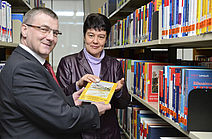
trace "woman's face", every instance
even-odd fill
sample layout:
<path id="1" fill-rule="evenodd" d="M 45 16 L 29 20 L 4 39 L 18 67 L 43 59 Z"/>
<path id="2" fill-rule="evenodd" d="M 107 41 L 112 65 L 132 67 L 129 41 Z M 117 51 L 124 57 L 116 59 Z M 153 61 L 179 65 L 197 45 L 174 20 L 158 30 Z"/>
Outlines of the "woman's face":
<path id="1" fill-rule="evenodd" d="M 97 58 L 99 58 L 104 48 L 104 44 L 105 46 L 107 36 L 106 35 L 106 31 L 100 31 L 93 29 L 88 29 L 86 32 L 84 40 L 85 42 L 85 46 L 88 53 Z"/>

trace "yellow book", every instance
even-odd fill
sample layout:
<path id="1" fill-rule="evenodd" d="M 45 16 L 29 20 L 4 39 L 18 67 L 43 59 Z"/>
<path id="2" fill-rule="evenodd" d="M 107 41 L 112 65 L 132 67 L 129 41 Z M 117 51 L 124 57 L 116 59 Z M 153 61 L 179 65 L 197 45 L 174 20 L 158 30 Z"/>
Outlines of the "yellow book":
<path id="1" fill-rule="evenodd" d="M 146 17 L 145 19 L 146 15 L 146 9 L 147 11 L 146 6 L 147 5 L 144 5 L 143 18 L 143 36 L 144 34 L 143 38 L 146 34 Z M 143 40 L 142 42 L 146 42 L 148 40 L 144 39 Z"/>
<path id="2" fill-rule="evenodd" d="M 97 83 L 92 82 L 87 84 L 85 88 L 79 98 L 79 100 L 81 100 L 87 102 L 105 102 L 103 103 L 108 104 L 110 101 L 114 93 L 117 86 L 117 83 L 114 83 L 105 81 L 101 81 Z"/>
<path id="3" fill-rule="evenodd" d="M 123 21 L 122 26 L 123 24 L 122 29 L 122 43 L 120 44 L 125 45 L 125 29 L 126 19 L 124 17 Z"/>
<path id="4" fill-rule="evenodd" d="M 200 16 L 201 12 L 201 0 L 197 0 L 197 16 L 196 29 L 196 34 L 199 35 L 200 35 L 200 20 L 201 14 Z"/>
<path id="5" fill-rule="evenodd" d="M 201 28 L 201 33 L 206 33 L 206 29 L 207 19 L 206 21 L 207 17 L 207 0 L 202 0 L 202 22 L 201 20 L 202 24 L 202 28 L 201 26 L 202 30 Z"/>
<path id="6" fill-rule="evenodd" d="M 102 11 L 101 13 L 101 8 L 98 8 L 98 13 L 100 13 L 101 15 Z"/>

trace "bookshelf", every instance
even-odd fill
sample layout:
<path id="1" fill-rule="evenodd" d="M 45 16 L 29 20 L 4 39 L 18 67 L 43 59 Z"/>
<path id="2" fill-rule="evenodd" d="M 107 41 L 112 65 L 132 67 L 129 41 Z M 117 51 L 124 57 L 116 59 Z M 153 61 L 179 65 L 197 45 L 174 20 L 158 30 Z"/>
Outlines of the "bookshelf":
<path id="1" fill-rule="evenodd" d="M 153 112 L 156 114 L 171 125 L 177 129 L 185 135 L 192 139 L 203 139 L 201 138 L 207 139 L 208 137 L 208 139 L 212 136 L 212 132 L 195 132 L 197 131 L 193 132 L 195 131 L 189 132 L 184 130 L 177 124 L 173 122 L 173 121 L 166 117 L 162 115 L 158 112 L 158 106 L 157 102 L 151 102 L 147 103 L 147 102 L 141 99 L 136 95 L 134 95 L 134 94 L 130 92 L 131 96 L 141 103 L 148 108 Z"/>
<path id="2" fill-rule="evenodd" d="M 12 9 L 12 13 L 25 13 L 32 8 L 27 1 L 28 0 L 7 0 L 7 2 L 11 4 Z M 0 53 L 1 57 L 0 61 L 1 60 L 5 61 L 13 49 L 18 46 L 18 43 L 7 42 L 1 41 L 0 42 Z"/>
<path id="3" fill-rule="evenodd" d="M 126 0 L 126 2 L 125 2 L 116 10 L 110 15 L 109 14 L 109 18 L 111 22 L 111 24 L 117 23 L 116 22 L 116 21 L 124 18 L 134 11 L 136 9 L 140 7 L 140 6 L 145 4 L 151 1 L 151 0 Z"/>
<path id="4" fill-rule="evenodd" d="M 129 51 L 129 52 L 132 56 L 134 52 L 134 50 L 137 51 L 140 49 L 167 49 L 171 50 L 171 53 L 175 52 L 174 56 L 176 56 L 176 52 L 177 48 L 195 48 L 198 50 L 204 50 L 209 51 L 210 55 L 211 54 L 212 46 L 212 33 L 211 32 L 202 34 L 199 35 L 182 37 L 178 38 L 164 39 L 160 39 L 160 33 L 159 35 L 159 39 L 157 40 L 149 41 L 141 43 L 122 45 L 110 47 L 105 47 L 106 52 L 110 53 L 114 53 L 116 54 L 112 56 L 116 56 L 120 58 L 126 58 L 124 56 L 120 57 L 120 53 L 123 53 L 123 51 Z M 186 136 L 192 139 L 203 139 L 201 138 L 207 139 L 211 138 L 212 134 L 212 132 L 184 131 L 179 125 L 168 118 L 159 113 L 158 108 L 159 107 L 158 103 L 149 103 L 143 100 L 137 96 L 130 92 L 131 96 L 150 110 L 156 114 L 161 118 L 167 122 L 178 130 Z M 150 0 L 146 1 L 142 0 L 143 1 L 135 0 L 128 0 L 118 8 L 110 15 L 109 14 L 109 18 L 113 26 L 117 21 L 117 20 L 121 20 L 125 18 L 129 15 L 136 9 L 150 2 Z M 127 137 L 131 138 L 131 134 Z M 172 58 L 174 57 L 170 57 L 168 58 Z M 141 51 L 144 52 L 145 54 L 145 51 Z M 160 20 L 159 23 L 160 25 Z"/>

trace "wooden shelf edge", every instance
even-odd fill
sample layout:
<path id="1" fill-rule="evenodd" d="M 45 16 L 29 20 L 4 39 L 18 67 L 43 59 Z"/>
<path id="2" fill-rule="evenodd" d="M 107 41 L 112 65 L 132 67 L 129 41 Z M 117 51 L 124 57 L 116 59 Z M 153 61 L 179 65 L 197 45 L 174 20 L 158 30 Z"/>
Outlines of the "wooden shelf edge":
<path id="1" fill-rule="evenodd" d="M 18 45 L 18 43 L 12 43 L 4 42 L 0 41 L 0 47 L 3 48 L 13 47 L 17 47 Z"/>

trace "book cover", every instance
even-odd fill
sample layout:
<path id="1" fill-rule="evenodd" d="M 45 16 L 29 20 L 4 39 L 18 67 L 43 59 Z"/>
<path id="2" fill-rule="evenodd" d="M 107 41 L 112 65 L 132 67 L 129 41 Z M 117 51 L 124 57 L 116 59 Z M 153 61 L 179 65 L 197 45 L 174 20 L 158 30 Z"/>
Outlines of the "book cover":
<path id="1" fill-rule="evenodd" d="M 158 88 L 158 84 L 159 70 L 161 70 L 164 68 L 162 67 L 168 64 L 166 63 L 148 63 L 147 67 L 148 66 L 147 85 L 146 83 L 147 87 L 146 85 L 147 89 L 146 87 L 147 91 L 146 92 L 147 100 L 149 102 L 158 102 L 158 92 L 159 92 Z"/>
<path id="2" fill-rule="evenodd" d="M 188 107 L 188 96 L 191 90 L 198 88 L 203 89 L 211 89 L 212 87 L 212 70 L 210 69 L 184 69 L 181 71 L 185 72 L 185 76 L 184 95 L 184 117 L 186 122 L 184 124 L 184 129 L 187 130 L 187 123 Z"/>
<path id="3" fill-rule="evenodd" d="M 108 104 L 110 101 L 114 93 L 117 86 L 117 83 L 115 83 L 104 81 L 99 81 L 101 82 L 97 83 L 92 82 L 87 84 L 84 90 L 80 96 L 79 99 L 80 100 L 88 102 L 105 102 L 105 104 Z"/>

